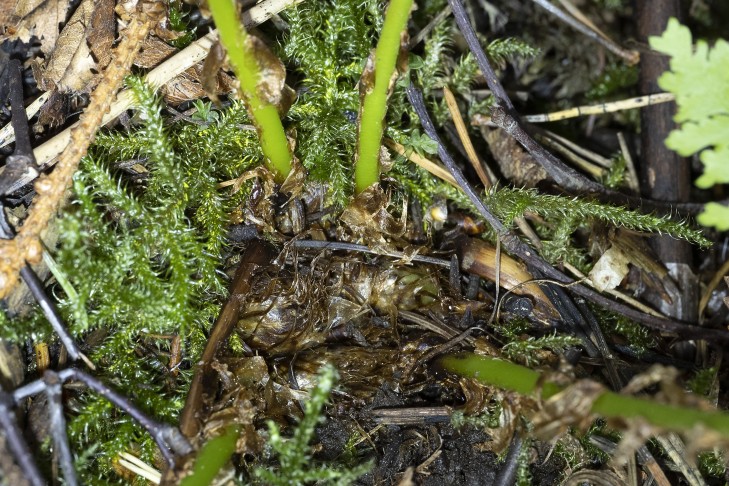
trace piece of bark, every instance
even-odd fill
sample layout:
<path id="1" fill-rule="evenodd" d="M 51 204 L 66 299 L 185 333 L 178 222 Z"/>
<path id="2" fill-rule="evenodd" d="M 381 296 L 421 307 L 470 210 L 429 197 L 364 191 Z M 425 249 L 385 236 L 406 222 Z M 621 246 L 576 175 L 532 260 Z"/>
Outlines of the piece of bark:
<path id="1" fill-rule="evenodd" d="M 115 4 L 114 0 L 97 0 L 91 18 L 91 22 L 88 31 L 87 40 L 92 54 L 96 60 L 97 64 L 97 71 L 106 67 L 111 60 L 112 46 L 115 38 L 116 28 L 116 19 L 114 9 Z"/>
<path id="2" fill-rule="evenodd" d="M 670 202 L 687 202 L 690 196 L 691 178 L 689 161 L 680 157 L 665 146 L 665 139 L 675 127 L 673 120 L 675 109 L 674 102 L 645 107 L 641 113 L 641 140 L 642 146 L 641 185 L 642 195 L 651 199 Z M 670 296 L 673 303 L 669 304 L 658 295 L 647 294 L 643 297 L 657 307 L 661 312 L 686 322 L 697 322 L 698 287 L 693 269 L 692 247 L 689 243 L 667 236 L 652 237 L 651 243 L 660 261 L 664 263 L 679 290 L 678 294 Z M 679 0 L 642 0 L 637 3 L 639 39 L 646 43 L 649 36 L 663 34 L 669 17 L 680 17 Z M 642 56 L 639 81 L 641 94 L 649 94 L 661 91 L 656 79 L 669 67 L 669 58 L 647 51 Z"/>

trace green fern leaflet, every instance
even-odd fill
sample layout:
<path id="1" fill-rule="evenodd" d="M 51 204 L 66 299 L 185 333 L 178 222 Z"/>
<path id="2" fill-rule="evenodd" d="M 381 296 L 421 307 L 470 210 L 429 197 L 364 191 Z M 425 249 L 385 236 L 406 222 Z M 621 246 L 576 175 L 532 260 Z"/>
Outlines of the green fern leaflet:
<path id="1" fill-rule="evenodd" d="M 695 181 L 699 188 L 708 188 L 715 184 L 729 183 L 729 71 L 726 67 L 729 62 L 729 43 L 719 39 L 711 49 L 705 41 L 699 41 L 693 48 L 691 32 L 673 17 L 662 36 L 649 38 L 651 47 L 671 57 L 670 65 L 671 71 L 664 73 L 658 80 L 660 87 L 674 94 L 678 108 L 675 121 L 681 124 L 680 128 L 673 131 L 666 140 L 666 145 L 684 157 L 701 151 L 700 158 L 704 165 L 704 174 Z M 708 226 L 714 226 L 721 230 L 729 230 L 729 207 L 710 202 L 699 217 L 699 223 Z"/>

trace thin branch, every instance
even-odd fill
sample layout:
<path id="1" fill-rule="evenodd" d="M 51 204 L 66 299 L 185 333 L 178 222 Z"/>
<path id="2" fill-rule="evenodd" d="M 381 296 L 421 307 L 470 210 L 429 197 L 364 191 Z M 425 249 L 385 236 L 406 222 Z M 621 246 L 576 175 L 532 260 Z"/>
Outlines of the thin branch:
<path id="1" fill-rule="evenodd" d="M 290 243 L 294 248 L 301 249 L 336 250 L 367 253 L 375 255 L 382 255 L 399 259 L 435 265 L 445 268 L 450 268 L 450 261 L 421 255 L 409 255 L 403 252 L 395 251 L 389 251 L 385 252 L 378 250 L 374 250 L 366 246 L 350 243 L 331 241 L 305 240 L 295 240 Z"/>
<path id="2" fill-rule="evenodd" d="M 204 59 L 217 38 L 217 31 L 213 31 L 197 40 L 149 72 L 144 78 L 146 83 L 155 88 L 161 87 L 173 78 Z M 242 22 L 246 28 L 252 28 L 266 21 L 273 15 L 288 7 L 302 2 L 304 0 L 264 0 L 242 13 Z M 60 154 L 69 143 L 71 138 L 71 131 L 80 123 L 76 123 L 35 149 L 35 156 L 40 165 L 52 165 L 54 158 Z M 104 114 L 101 124 L 105 125 L 115 119 L 132 106 L 132 95 L 130 90 L 123 90 L 118 95 L 108 112 Z"/>
<path id="3" fill-rule="evenodd" d="M 16 139 L 15 152 L 30 153 L 32 150 L 28 129 L 27 131 L 28 120 L 24 106 L 22 78 L 22 67 L 18 60 L 14 59 L 9 62 L 7 67 L 10 87 L 9 94 L 11 104 L 12 116 L 11 124 L 16 135 Z"/>
<path id="4" fill-rule="evenodd" d="M 55 371 L 48 369 L 43 376 L 43 381 L 45 385 L 45 392 L 48 400 L 49 428 L 54 445 L 54 449 L 60 464 L 65 484 L 72 486 L 78 485 L 78 481 L 70 448 L 66 431 L 66 423 L 64 415 L 62 399 L 62 382 L 59 376 Z"/>
<path id="5" fill-rule="evenodd" d="M 438 143 L 439 156 L 483 219 L 490 224 L 508 251 L 542 273 L 547 277 L 563 284 L 569 284 L 572 291 L 595 303 L 659 331 L 675 334 L 688 339 L 704 339 L 710 342 L 729 342 L 729 332 L 696 326 L 663 318 L 648 315 L 607 298 L 579 284 L 575 284 L 573 280 L 552 266 L 538 255 L 502 223 L 490 210 L 465 178 L 444 146 L 427 111 L 421 92 L 411 85 L 407 91 L 408 97 L 420 119 L 426 134 Z"/>
<path id="6" fill-rule="evenodd" d="M 22 432 L 18 426 L 17 419 L 13 410 L 13 396 L 0 389 L 0 427 L 5 436 L 6 442 L 16 461 L 29 483 L 34 486 L 44 486 L 47 484 L 41 475 L 33 459 L 33 455 L 28 448 L 23 436 Z"/>
<path id="7" fill-rule="evenodd" d="M 154 20 L 143 13 L 141 18 L 134 18 L 125 31 L 125 35 L 115 52 L 114 60 L 108 66 L 99 85 L 92 95 L 89 106 L 81 117 L 80 124 L 71 134 L 71 141 L 60 157 L 58 166 L 50 176 L 42 176 L 35 184 L 36 196 L 30 209 L 30 213 L 15 239 L 0 242 L 0 298 L 5 297 L 17 283 L 20 270 L 28 263 L 38 263 L 42 257 L 42 248 L 39 235 L 46 227 L 50 219 L 57 213 L 81 158 L 85 155 L 93 137 L 119 88 Z"/>
<path id="8" fill-rule="evenodd" d="M 461 0 L 449 0 L 457 24 L 463 35 L 483 74 L 490 89 L 497 99 L 497 103 L 492 109 L 492 122 L 504 130 L 520 143 L 549 174 L 557 185 L 573 193 L 582 192 L 592 193 L 603 201 L 616 202 L 636 208 L 640 207 L 667 212 L 674 214 L 677 208 L 694 213 L 703 211 L 703 204 L 679 203 L 647 200 L 607 189 L 601 185 L 568 166 L 536 142 L 529 134 L 495 73 L 471 26 Z"/>
<path id="9" fill-rule="evenodd" d="M 192 451 L 190 444 L 177 427 L 158 422 L 150 418 L 133 404 L 129 399 L 109 387 L 96 378 L 78 369 L 69 368 L 58 373 L 62 380 L 73 379 L 80 381 L 129 415 L 149 433 L 158 446 L 169 467 L 174 467 L 176 455 L 180 456 L 188 454 Z"/>
<path id="10" fill-rule="evenodd" d="M 33 296 L 40 306 L 45 316 L 59 337 L 62 343 L 66 348 L 72 360 L 82 359 L 91 370 L 96 368 L 87 357 L 81 353 L 72 337 L 68 332 L 58 311 L 55 305 L 46 293 L 40 280 L 34 270 L 28 264 L 20 270 L 21 277 L 30 290 Z"/>
<path id="11" fill-rule="evenodd" d="M 514 108 L 507 94 L 488 60 L 484 51 L 481 47 L 475 32 L 471 26 L 469 19 L 461 0 L 448 0 L 452 10 L 457 24 L 480 68 L 492 93 L 499 103 L 503 103 L 509 110 Z"/>
<path id="12" fill-rule="evenodd" d="M 518 473 L 519 460 L 522 450 L 523 440 L 517 430 L 513 437 L 505 459 L 503 464 L 498 472 L 494 481 L 494 486 L 507 486 L 515 484 L 517 471 Z"/>
<path id="13" fill-rule="evenodd" d="M 553 15 L 593 41 L 598 43 L 606 48 L 610 51 L 626 60 L 628 64 L 633 65 L 637 63 L 640 59 L 639 52 L 632 50 L 627 50 L 618 45 L 599 31 L 596 31 L 571 16 L 566 14 L 547 0 L 531 0 L 535 3 Z"/>

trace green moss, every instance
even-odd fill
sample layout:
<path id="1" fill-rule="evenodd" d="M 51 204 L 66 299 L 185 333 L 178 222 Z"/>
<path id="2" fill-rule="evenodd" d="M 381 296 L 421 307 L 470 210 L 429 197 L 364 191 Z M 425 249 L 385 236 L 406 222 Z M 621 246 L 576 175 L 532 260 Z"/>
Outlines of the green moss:
<path id="1" fill-rule="evenodd" d="M 148 336 L 152 334 L 166 335 L 179 334 L 187 345 L 186 356 L 194 360 L 204 344 L 203 332 L 211 324 L 225 295 L 225 285 L 218 271 L 222 263 L 228 215 L 242 197 L 217 188 L 218 182 L 236 176 L 261 158 L 253 133 L 236 128 L 245 118 L 242 107 L 235 105 L 207 128 L 188 123 L 169 131 L 163 125 L 158 101 L 144 84 L 134 79 L 128 81 L 135 93 L 142 125 L 126 138 L 119 135 L 103 135 L 74 180 L 74 198 L 60 223 L 61 245 L 55 258 L 77 295 L 58 293 L 72 332 L 78 336 L 94 328 L 107 336 L 88 352 L 103 379 L 159 420 L 176 423 L 189 383 L 188 372 L 173 378 L 165 370 L 169 341 Z M 82 395 L 68 429 L 78 451 L 99 443 L 103 452 L 86 472 L 89 477 L 108 475 L 113 457 L 136 444 L 145 459 L 153 461 L 154 444 L 127 416 L 94 395 Z M 149 173 L 142 186 L 113 169 L 116 158 L 142 158 Z M 78 308 L 87 309 L 87 321 L 78 318 Z"/>
<path id="2" fill-rule="evenodd" d="M 284 438 L 275 422 L 269 421 L 269 445 L 278 463 L 278 467 L 272 468 L 259 466 L 254 469 L 254 476 L 265 484 L 274 486 L 303 485 L 312 483 L 345 485 L 350 484 L 372 467 L 369 463 L 361 464 L 350 469 L 340 469 L 328 464 L 316 464 L 312 460 L 309 444 L 314 435 L 315 428 L 323 420 L 323 409 L 338 379 L 338 374 L 332 366 L 325 366 L 320 370 L 317 383 L 306 403 L 303 417 L 296 427 L 291 438 Z"/>
<path id="3" fill-rule="evenodd" d="M 382 14 L 376 1 L 345 0 L 341 1 L 324 0 L 315 3 L 307 2 L 286 12 L 284 16 L 290 27 L 281 44 L 280 53 L 282 59 L 301 80 L 295 85 L 298 96 L 288 115 L 289 124 L 296 129 L 297 147 L 296 152 L 313 180 L 329 182 L 330 197 L 335 205 L 344 206 L 353 192 L 354 157 L 356 146 L 356 118 L 359 107 L 359 93 L 356 87 L 382 21 Z"/>

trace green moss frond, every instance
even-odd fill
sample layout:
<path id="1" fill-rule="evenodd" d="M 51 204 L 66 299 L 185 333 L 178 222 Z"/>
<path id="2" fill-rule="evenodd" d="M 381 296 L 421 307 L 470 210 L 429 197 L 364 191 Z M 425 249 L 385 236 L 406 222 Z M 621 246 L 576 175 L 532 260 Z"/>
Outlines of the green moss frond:
<path id="1" fill-rule="evenodd" d="M 580 339 L 572 336 L 556 334 L 539 337 L 530 337 L 512 341 L 503 346 L 502 350 L 505 356 L 512 360 L 531 367 L 540 363 L 540 353 L 545 350 L 549 350 L 556 354 L 563 353 L 567 348 L 581 345 Z"/>
<path id="2" fill-rule="evenodd" d="M 255 132 L 238 128 L 248 121 L 240 104 L 235 104 L 207 126 L 182 123 L 169 130 L 162 124 L 159 101 L 145 85 L 131 80 L 143 124 L 127 138 L 104 134 L 90 156 L 85 158 L 74 182 L 74 198 L 60 223 L 61 246 L 56 255 L 58 265 L 77 295 L 57 291 L 71 330 L 77 337 L 94 328 L 107 337 L 87 352 L 101 372 L 99 377 L 118 389 L 155 418 L 173 423 L 177 420 L 190 376 L 183 372 L 173 379 L 166 371 L 166 341 L 156 342 L 156 352 L 141 344 L 148 334 L 179 334 L 188 347 L 185 354 L 194 360 L 205 344 L 204 330 L 214 321 L 226 289 L 219 273 L 230 211 L 242 200 L 245 190 L 233 195 L 216 187 L 219 182 L 237 176 L 262 161 Z M 102 452 L 85 472 L 86 476 L 108 476 L 114 456 L 131 447 L 139 447 L 144 457 L 153 463 L 154 444 L 130 419 L 94 395 L 82 395 L 77 402 L 77 413 L 68 426 L 76 451 L 98 442 Z M 114 171 L 115 161 L 122 157 L 143 159 L 149 174 L 143 184 L 130 182 L 123 173 Z M 77 318 L 79 307 L 86 310 L 87 322 Z"/>
<path id="3" fill-rule="evenodd" d="M 314 3 L 307 2 L 286 12 L 285 17 L 290 27 L 283 41 L 280 54 L 285 63 L 301 77 L 297 90 L 300 94 L 288 114 L 288 119 L 296 129 L 297 147 L 296 152 L 314 180 L 329 182 L 331 203 L 343 206 L 353 192 L 353 163 L 356 146 L 356 118 L 359 107 L 359 94 L 357 86 L 366 59 L 373 46 L 382 15 L 378 10 L 378 2 L 371 0 L 363 2 L 358 0 L 336 1 L 327 0 Z"/>
<path id="4" fill-rule="evenodd" d="M 310 397 L 306 404 L 303 417 L 295 429 L 293 435 L 290 439 L 285 439 L 275 422 L 269 421 L 269 445 L 278 459 L 279 467 L 275 469 L 257 467 L 254 471 L 254 475 L 266 485 L 302 485 L 316 482 L 326 484 L 350 484 L 371 468 L 371 464 L 365 463 L 350 469 L 338 469 L 330 465 L 313 465 L 309 443 L 314 435 L 316 426 L 323 420 L 323 409 L 338 379 L 338 374 L 333 366 L 325 366 L 320 370 L 316 387 L 310 393 Z"/>
<path id="5" fill-rule="evenodd" d="M 537 57 L 541 53 L 540 49 L 533 47 L 523 40 L 516 38 L 501 38 L 493 41 L 486 47 L 486 52 L 491 61 L 503 69 L 508 62 L 512 63 L 531 60 Z"/>
<path id="6" fill-rule="evenodd" d="M 452 45 L 452 33 L 453 25 L 452 21 L 448 19 L 444 19 L 435 26 L 430 36 L 426 39 L 423 53 L 422 62 L 415 73 L 418 84 L 425 93 L 429 93 L 435 88 L 442 87 L 444 83 L 444 76 L 447 74 L 445 68 L 445 58 L 450 53 Z"/>
<path id="7" fill-rule="evenodd" d="M 713 451 L 706 451 L 698 454 L 698 465 L 701 472 L 706 478 L 716 478 L 719 483 L 725 481 L 726 467 L 727 461 L 726 456 L 726 452 L 718 449 Z"/>
<path id="8" fill-rule="evenodd" d="M 692 228 L 684 222 L 678 222 L 668 218 L 635 212 L 622 207 L 608 205 L 586 200 L 543 194 L 531 189 L 515 189 L 503 188 L 489 193 L 485 197 L 486 202 L 506 224 L 511 224 L 514 218 L 523 215 L 525 211 L 538 214 L 548 219 L 570 218 L 574 221 L 600 221 L 614 226 L 642 232 L 665 234 L 705 247 L 711 244 L 700 231 Z"/>

